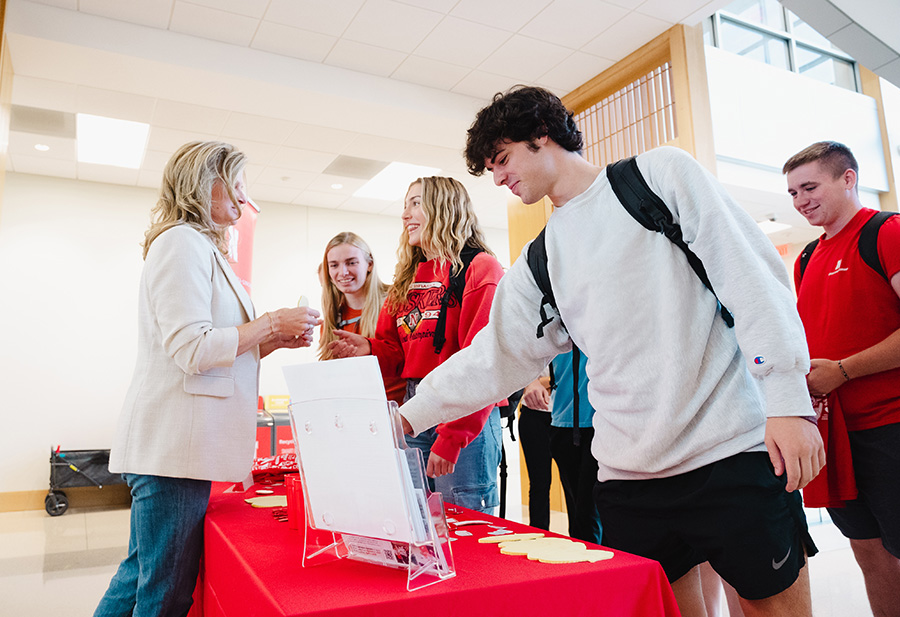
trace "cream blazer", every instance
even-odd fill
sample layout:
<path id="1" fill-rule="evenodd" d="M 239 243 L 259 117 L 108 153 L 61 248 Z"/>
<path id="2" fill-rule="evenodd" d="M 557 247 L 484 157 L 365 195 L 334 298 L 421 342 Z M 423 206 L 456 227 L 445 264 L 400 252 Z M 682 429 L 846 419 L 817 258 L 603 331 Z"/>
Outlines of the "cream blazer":
<path id="1" fill-rule="evenodd" d="M 254 454 L 260 354 L 257 347 L 237 357 L 238 326 L 255 318 L 251 300 L 224 257 L 207 237 L 184 224 L 166 230 L 152 242 L 145 261 L 139 291 L 138 357 L 133 378 L 124 403 L 110 455 L 109 471 L 217 481 L 241 481 L 249 474 Z"/>

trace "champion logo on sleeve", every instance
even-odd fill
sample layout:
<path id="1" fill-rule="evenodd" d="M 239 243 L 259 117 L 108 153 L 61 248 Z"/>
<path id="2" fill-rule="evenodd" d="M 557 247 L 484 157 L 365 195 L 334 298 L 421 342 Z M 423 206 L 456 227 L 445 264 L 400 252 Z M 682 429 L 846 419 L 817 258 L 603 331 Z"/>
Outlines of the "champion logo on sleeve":
<path id="1" fill-rule="evenodd" d="M 754 363 L 758 365 L 760 365 L 765 364 L 766 360 L 763 356 L 756 356 L 754 359 Z"/>

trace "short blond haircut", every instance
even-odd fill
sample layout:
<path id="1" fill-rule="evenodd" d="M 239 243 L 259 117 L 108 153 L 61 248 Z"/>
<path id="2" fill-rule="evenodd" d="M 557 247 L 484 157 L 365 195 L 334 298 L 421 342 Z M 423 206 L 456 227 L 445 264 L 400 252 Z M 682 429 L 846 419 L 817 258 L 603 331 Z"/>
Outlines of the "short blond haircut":
<path id="1" fill-rule="evenodd" d="M 219 225 L 212 220 L 211 209 L 213 184 L 218 180 L 222 182 L 229 197 L 240 211 L 241 206 L 234 192 L 234 185 L 240 177 L 246 164 L 246 156 L 230 144 L 216 141 L 196 141 L 185 144 L 174 153 L 165 167 L 158 201 L 151 211 L 151 223 L 144 236 L 143 255 L 145 259 L 151 243 L 163 232 L 176 225 L 188 225 L 210 238 L 223 254 L 227 254 L 226 237 L 228 225 Z"/>

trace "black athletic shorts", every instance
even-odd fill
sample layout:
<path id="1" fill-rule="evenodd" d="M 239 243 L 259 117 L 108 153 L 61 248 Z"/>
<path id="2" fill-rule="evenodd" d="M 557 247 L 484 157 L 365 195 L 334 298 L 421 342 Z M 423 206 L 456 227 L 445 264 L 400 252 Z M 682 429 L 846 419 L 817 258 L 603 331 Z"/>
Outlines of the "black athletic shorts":
<path id="1" fill-rule="evenodd" d="M 805 562 L 805 555 L 813 556 L 817 550 L 809 534 L 799 492 L 786 493 L 784 476 L 776 478 L 766 451 L 739 454 L 686 473 L 672 477 L 646 480 L 616 480 L 596 483 L 594 494 L 604 532 L 603 545 L 660 561 L 670 582 L 676 581 L 705 560 L 745 599 L 756 600 L 776 595 L 792 586 Z"/>
<path id="2" fill-rule="evenodd" d="M 894 556 L 900 558 L 900 424 L 891 424 L 886 426 L 849 433 L 851 453 L 858 492 L 858 499 L 846 503 L 845 508 L 827 508 L 832 520 L 845 537 L 860 540 L 880 538 L 885 549 Z"/>

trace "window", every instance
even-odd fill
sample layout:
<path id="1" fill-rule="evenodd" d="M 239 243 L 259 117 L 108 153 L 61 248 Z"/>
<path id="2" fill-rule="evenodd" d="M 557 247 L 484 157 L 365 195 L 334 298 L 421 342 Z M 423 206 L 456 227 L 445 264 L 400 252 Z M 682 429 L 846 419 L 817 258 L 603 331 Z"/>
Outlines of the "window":
<path id="1" fill-rule="evenodd" d="M 795 72 L 849 90 L 858 91 L 859 83 L 857 67 L 855 61 L 794 14 L 780 5 L 776 0 L 737 0 L 704 22 L 704 40 L 706 44 L 774 66 Z"/>

